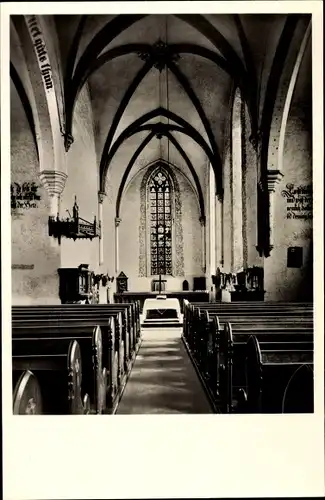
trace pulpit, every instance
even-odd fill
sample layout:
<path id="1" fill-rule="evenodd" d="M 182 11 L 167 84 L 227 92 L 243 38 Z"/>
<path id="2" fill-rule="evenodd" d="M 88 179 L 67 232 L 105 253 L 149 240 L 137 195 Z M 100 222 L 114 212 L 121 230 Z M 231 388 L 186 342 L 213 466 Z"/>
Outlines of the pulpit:
<path id="1" fill-rule="evenodd" d="M 84 300 L 89 301 L 93 295 L 94 273 L 88 269 L 89 265 L 87 264 L 81 264 L 78 268 L 59 268 L 58 270 L 60 282 L 59 287 L 59 295 L 61 303 L 76 302 Z"/>

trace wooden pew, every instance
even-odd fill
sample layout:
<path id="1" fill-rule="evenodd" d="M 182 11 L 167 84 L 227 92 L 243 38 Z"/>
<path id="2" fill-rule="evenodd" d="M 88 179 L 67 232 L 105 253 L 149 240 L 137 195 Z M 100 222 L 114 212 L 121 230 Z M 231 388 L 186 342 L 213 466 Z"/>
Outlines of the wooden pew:
<path id="1" fill-rule="evenodd" d="M 298 321 L 299 318 L 302 322 L 307 320 L 312 321 L 313 317 L 313 311 L 306 309 L 292 309 L 288 308 L 281 310 L 264 308 L 266 309 L 261 309 L 253 308 L 244 310 L 240 309 L 232 311 L 228 310 L 220 310 L 216 308 L 206 308 L 204 307 L 199 310 L 207 310 L 210 316 L 218 316 L 220 321 L 223 319 L 226 321 L 232 321 L 234 318 L 239 317 L 248 321 L 253 317 L 260 317 L 264 319 L 270 319 L 279 320 L 284 318 L 289 319 L 293 317 Z M 190 323 L 193 312 L 197 307 L 192 306 L 192 308 L 188 308 L 186 317 Z"/>
<path id="2" fill-rule="evenodd" d="M 112 308 L 101 307 L 100 309 L 95 305 L 63 304 L 65 305 L 51 306 L 29 306 L 24 309 L 15 307 L 12 310 L 12 315 L 13 319 L 18 319 L 22 316 L 34 319 L 43 317 L 44 319 L 47 318 L 54 323 L 59 324 L 63 315 L 67 320 L 69 316 L 73 319 L 93 320 L 94 324 L 98 324 L 98 319 L 104 319 L 108 318 L 115 313 L 118 314 L 120 311 L 120 319 L 115 321 L 115 328 L 117 335 L 121 334 L 125 349 L 125 366 L 132 352 L 132 345 L 134 344 L 133 337 L 134 332 L 132 327 L 132 323 L 130 318 L 131 312 L 131 308 Z"/>
<path id="3" fill-rule="evenodd" d="M 187 300 L 187 304 L 191 304 L 195 307 L 210 309 L 217 308 L 221 311 L 222 310 L 227 310 L 229 311 L 241 309 L 275 309 L 279 310 L 289 308 L 301 309 L 305 309 L 312 310 L 314 306 L 312 302 L 262 302 L 258 301 L 244 302 L 224 303 L 218 302 L 211 303 L 201 302 L 193 302 L 189 303 Z"/>
<path id="4" fill-rule="evenodd" d="M 120 313 L 122 320 L 122 325 L 120 321 L 114 326 L 118 336 L 121 333 L 125 348 L 125 358 L 124 362 L 126 370 L 127 361 L 132 358 L 132 354 L 138 341 L 136 334 L 136 328 L 133 323 L 131 314 L 132 308 L 132 304 L 122 307 L 111 305 L 82 305 L 64 305 L 50 307 L 38 306 L 30 307 L 26 310 L 13 309 L 13 318 L 17 318 L 21 315 L 30 317 L 34 316 L 38 318 L 42 316 L 47 317 L 54 322 L 59 322 L 63 314 L 65 318 L 71 317 L 72 319 L 79 318 L 84 320 L 93 319 L 98 324 L 99 320 L 103 320 L 110 317 L 111 315 Z"/>
<path id="5" fill-rule="evenodd" d="M 20 313 L 19 315 L 13 314 L 12 325 L 32 325 L 36 322 L 42 321 L 47 324 L 48 328 L 60 328 L 64 325 L 71 327 L 80 325 L 81 329 L 84 326 L 90 327 L 96 325 L 101 326 L 104 348 L 104 357 L 113 344 L 117 354 L 118 365 L 117 366 L 119 381 L 127 369 L 128 364 L 128 352 L 126 352 L 124 338 L 128 338 L 126 332 L 125 314 L 123 319 L 123 311 L 104 311 L 99 314 L 98 311 L 73 310 L 65 309 L 49 313 L 46 311 L 34 309 L 31 313 L 28 309 L 25 314 Z M 124 325 L 124 336 L 121 332 L 121 324 Z M 104 365 L 109 371 L 108 362 L 104 361 Z"/>
<path id="6" fill-rule="evenodd" d="M 185 338 L 189 335 L 190 331 L 193 327 L 194 309 L 208 310 L 210 317 L 217 315 L 221 323 L 234 320 L 234 316 L 240 316 L 241 320 L 245 320 L 250 321 L 252 316 L 260 316 L 264 319 L 273 319 L 278 321 L 282 318 L 288 319 L 294 317 L 297 322 L 299 317 L 301 322 L 313 321 L 313 305 L 309 303 L 305 304 L 297 303 L 292 304 L 282 303 L 247 302 L 245 303 L 228 303 L 224 304 L 218 303 L 190 303 L 186 300 L 184 310 L 184 334 Z"/>
<path id="7" fill-rule="evenodd" d="M 266 323 L 270 326 L 281 326 L 285 328 L 293 323 L 297 326 L 299 325 L 306 328 L 313 328 L 313 316 L 312 312 L 294 313 L 289 309 L 281 312 L 277 311 L 270 312 L 259 311 L 255 311 L 254 308 L 248 312 L 242 312 L 241 310 L 231 313 L 220 313 L 214 308 L 200 309 L 188 304 L 184 318 L 184 337 L 188 338 L 193 335 L 200 337 L 200 330 L 204 329 L 204 320 L 202 324 L 203 311 L 208 311 L 209 322 L 210 321 L 217 316 L 221 327 L 229 320 L 233 324 L 251 324 L 252 320 L 257 326 L 259 322 L 263 327 Z"/>
<path id="8" fill-rule="evenodd" d="M 91 304 L 87 305 L 73 304 L 69 304 L 49 306 L 19 306 L 13 306 L 12 311 L 13 317 L 17 317 L 21 314 L 25 315 L 27 314 L 32 315 L 35 313 L 39 315 L 42 312 L 57 322 L 62 310 L 66 314 L 70 311 L 89 316 L 98 314 L 101 319 L 105 313 L 111 314 L 115 312 L 121 312 L 122 318 L 122 338 L 125 344 L 126 350 L 126 356 L 130 357 L 140 339 L 140 320 L 138 304 L 130 303 L 132 304 Z"/>
<path id="9" fill-rule="evenodd" d="M 13 323 L 19 321 L 24 321 L 24 323 L 41 319 L 48 322 L 49 327 L 53 329 L 53 325 L 60 325 L 59 329 L 61 328 L 63 320 L 65 325 L 81 325 L 77 328 L 81 328 L 86 325 L 90 326 L 96 324 L 101 326 L 103 337 L 103 365 L 108 369 L 108 382 L 107 403 L 108 407 L 114 410 L 114 406 L 130 371 L 133 362 L 140 343 L 140 332 L 136 324 L 140 325 L 139 318 L 139 309 L 136 304 L 97 304 L 91 305 L 69 304 L 64 305 L 46 306 L 13 306 L 12 311 Z M 126 332 L 128 322 L 127 311 L 133 311 L 129 325 L 134 326 L 127 331 L 135 333 L 131 338 L 132 342 L 128 342 L 129 351 L 126 354 L 126 349 L 124 349 L 124 341 L 121 339 L 120 326 L 122 322 L 122 332 Z M 111 318 L 114 318 L 114 324 L 109 327 Z M 128 358 L 132 358 L 128 365 Z M 127 342 L 130 337 L 126 336 Z"/>
<path id="10" fill-rule="evenodd" d="M 13 415 L 38 415 L 43 413 L 43 408 L 41 388 L 37 378 L 29 369 L 21 373 L 16 371 L 16 377 L 13 376 Z"/>
<path id="11" fill-rule="evenodd" d="M 66 342 L 77 340 L 80 347 L 83 363 L 83 389 L 89 394 L 93 412 L 98 413 L 104 413 L 110 402 L 108 395 L 109 391 L 108 387 L 109 383 L 107 379 L 111 377 L 109 358 L 108 340 L 102 334 L 100 326 L 93 327 L 93 323 L 88 324 L 75 322 L 65 323 L 63 320 L 60 326 L 53 325 L 47 321 L 42 319 L 28 321 L 22 320 L 13 322 L 12 331 L 12 344 L 13 354 L 28 352 L 37 352 L 40 348 L 44 352 L 50 354 L 58 348 L 57 345 Z"/>
<path id="12" fill-rule="evenodd" d="M 22 323 L 13 327 L 13 335 L 12 346 L 14 355 L 29 354 L 51 354 L 57 350 L 60 344 L 68 343 L 77 338 L 81 350 L 83 361 L 83 387 L 87 393 L 91 395 L 92 407 L 97 413 L 101 413 L 105 408 L 105 397 L 107 381 L 107 370 L 102 365 L 102 337 L 100 328 L 91 326 L 76 326 L 75 330 L 66 326 L 61 326 L 61 328 L 53 328 L 46 322 L 39 321 L 31 323 L 28 325 Z"/>
<path id="13" fill-rule="evenodd" d="M 253 323 L 249 329 L 247 327 L 235 330 L 230 323 L 226 323 L 225 328 L 221 330 L 219 356 L 218 360 L 219 366 L 220 394 L 225 402 L 227 412 L 233 412 L 234 401 L 238 399 L 238 390 L 244 387 L 245 371 L 246 345 L 252 334 L 261 342 L 271 343 L 275 346 L 282 346 L 284 344 L 308 346 L 308 350 L 313 350 L 313 329 L 289 327 L 285 328 L 267 328 L 257 328 Z"/>
<path id="14" fill-rule="evenodd" d="M 265 316 L 263 311 L 253 314 L 254 306 L 248 315 L 241 315 L 242 311 L 234 311 L 232 315 L 226 314 L 220 318 L 215 312 L 214 307 L 204 307 L 203 311 L 191 304 L 186 304 L 184 315 L 184 337 L 193 355 L 201 373 L 208 384 L 213 396 L 220 401 L 223 411 L 233 411 L 233 390 L 237 389 L 236 399 L 241 395 L 240 390 L 243 384 L 243 364 L 244 356 L 241 347 L 246 345 L 247 340 L 252 333 L 256 333 L 258 337 L 262 335 L 273 335 L 272 339 L 278 342 L 293 341 L 293 333 L 297 335 L 296 341 L 304 341 L 303 347 L 313 345 L 313 326 L 312 309 L 305 318 L 300 315 L 287 315 L 286 312 L 291 310 L 289 306 L 283 315 L 275 311 L 274 315 Z M 223 328 L 230 319 L 232 328 Z M 303 308 L 304 316 L 307 311 Z M 212 319 L 210 315 L 212 311 Z"/>
<path id="15" fill-rule="evenodd" d="M 247 384 L 245 388 L 247 399 L 245 412 L 256 413 L 310 413 L 314 412 L 313 363 L 313 350 L 312 345 L 305 345 L 301 343 L 291 343 L 276 345 L 266 342 L 260 342 L 254 334 L 247 343 L 246 366 L 246 374 Z"/>
<path id="16" fill-rule="evenodd" d="M 293 316 L 264 316 L 256 315 L 248 317 L 239 315 L 241 314 L 220 316 L 211 311 L 196 309 L 194 307 L 194 313 L 192 313 L 189 324 L 187 318 L 186 325 L 186 329 L 184 332 L 185 337 L 194 339 L 192 341 L 197 347 L 200 343 L 204 343 L 207 335 L 206 331 L 210 329 L 214 318 L 216 322 L 217 335 L 219 333 L 227 322 L 231 321 L 233 328 L 238 329 L 243 329 L 250 328 L 253 323 L 255 329 L 264 329 L 266 326 L 268 330 L 275 328 L 280 328 L 284 329 L 289 328 L 296 328 L 313 329 L 313 317 L 304 318 Z"/>
<path id="17" fill-rule="evenodd" d="M 46 352 L 30 353 L 13 355 L 13 378 L 15 385 L 13 398 L 14 402 L 13 414 L 29 414 L 40 409 L 39 392 L 42 392 L 42 414 L 90 414 L 89 396 L 85 393 L 83 399 L 81 386 L 82 378 L 82 361 L 80 348 L 78 342 L 74 340 L 68 343 L 58 343 L 54 352 L 50 353 Z M 30 374 L 36 374 L 39 384 L 39 388 L 34 378 Z"/>
<path id="18" fill-rule="evenodd" d="M 291 306 L 279 307 L 269 306 L 264 304 L 263 307 L 254 305 L 242 307 L 230 307 L 224 306 L 220 307 L 216 304 L 208 304 L 208 306 L 203 304 L 199 307 L 196 305 L 187 306 L 186 316 L 187 322 L 187 329 L 191 322 L 191 318 L 195 309 L 198 308 L 201 310 L 207 310 L 211 316 L 218 315 L 220 322 L 223 317 L 227 321 L 232 321 L 235 316 L 239 316 L 248 320 L 253 316 L 259 316 L 265 318 L 286 318 L 295 317 L 296 319 L 301 318 L 301 322 L 308 319 L 312 320 L 313 315 L 313 311 L 312 307 L 301 307 Z"/>

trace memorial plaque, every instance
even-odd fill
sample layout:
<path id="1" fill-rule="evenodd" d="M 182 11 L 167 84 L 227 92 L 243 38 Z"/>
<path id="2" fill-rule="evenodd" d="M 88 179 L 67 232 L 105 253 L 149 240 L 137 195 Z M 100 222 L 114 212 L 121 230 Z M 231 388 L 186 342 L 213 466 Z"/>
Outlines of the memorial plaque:
<path id="1" fill-rule="evenodd" d="M 302 266 L 303 262 L 303 248 L 301 247 L 289 247 L 287 253 L 287 267 L 292 268 L 299 268 Z"/>

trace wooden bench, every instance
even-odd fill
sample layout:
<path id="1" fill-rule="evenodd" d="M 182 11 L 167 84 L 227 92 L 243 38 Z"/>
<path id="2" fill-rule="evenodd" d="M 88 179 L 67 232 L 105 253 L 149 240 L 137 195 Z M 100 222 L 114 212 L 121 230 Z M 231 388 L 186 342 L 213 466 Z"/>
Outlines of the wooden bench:
<path id="1" fill-rule="evenodd" d="M 132 354 L 136 348 L 137 343 L 140 341 L 139 316 L 136 304 L 100 304 L 90 305 L 68 304 L 54 306 L 29 306 L 28 309 L 19 306 L 13 308 L 13 317 L 19 317 L 22 313 L 24 316 L 36 314 L 38 318 L 42 313 L 57 322 L 64 312 L 66 318 L 70 312 L 74 318 L 77 311 L 80 317 L 93 317 L 97 320 L 102 318 L 106 315 L 110 316 L 111 314 L 120 312 L 122 316 L 122 326 L 116 324 L 116 330 L 122 332 L 122 337 L 125 347 L 125 364 L 132 358 Z"/>
<path id="2" fill-rule="evenodd" d="M 67 338 L 80 340 L 85 338 L 87 340 L 81 343 L 83 358 L 87 358 L 87 366 L 90 370 L 89 364 L 92 358 L 92 345 L 90 345 L 90 334 L 94 329 L 94 320 L 67 319 L 61 318 L 60 324 L 53 324 L 50 320 L 39 319 L 25 320 L 13 320 L 12 327 L 12 331 L 13 339 L 21 338 L 46 337 L 53 339 L 52 342 L 63 337 Z M 105 406 L 111 407 L 117 394 L 123 373 L 123 343 L 119 337 L 115 335 L 114 327 L 114 318 L 112 317 L 107 320 L 102 320 L 101 332 L 102 334 L 101 338 L 102 344 L 101 351 L 101 363 L 106 375 L 106 397 Z M 95 395 L 92 392 L 92 403 L 94 404 Z M 86 380 L 90 381 L 90 377 Z"/>
<path id="3" fill-rule="evenodd" d="M 253 323 L 255 328 L 283 328 L 283 329 L 295 327 L 296 328 L 313 329 L 313 316 L 305 318 L 295 316 L 281 315 L 268 316 L 252 315 L 249 317 L 239 315 L 241 314 L 220 316 L 213 311 L 201 310 L 196 308 L 191 318 L 191 323 L 184 329 L 184 335 L 188 342 L 192 347 L 195 352 L 200 352 L 200 343 L 206 343 L 206 338 L 212 326 L 213 321 L 215 320 L 215 328 L 219 333 L 226 323 L 230 321 L 233 327 L 237 329 L 242 329 L 249 328 Z"/>
<path id="4" fill-rule="evenodd" d="M 242 410 L 251 413 L 310 413 L 314 412 L 313 387 L 314 382 L 313 373 L 313 346 L 302 343 L 289 343 L 278 345 L 260 341 L 254 335 L 248 340 L 245 367 L 247 384 L 245 388 L 246 396 L 246 407 Z"/>
<path id="5" fill-rule="evenodd" d="M 245 386 L 245 370 L 246 348 L 249 338 L 253 335 L 262 343 L 266 342 L 271 343 L 275 346 L 281 346 L 282 350 L 282 344 L 287 344 L 308 347 L 309 350 L 313 350 L 313 329 L 289 327 L 284 329 L 280 327 L 276 328 L 268 328 L 267 325 L 263 328 L 257 328 L 254 323 L 248 328 L 235 330 L 230 323 L 226 323 L 225 328 L 221 330 L 219 354 L 217 358 L 217 372 L 219 375 L 219 381 L 220 395 L 226 406 L 227 412 L 232 412 L 234 408 L 234 404 L 238 401 L 239 390 Z"/>
<path id="6" fill-rule="evenodd" d="M 276 309 L 293 308 L 300 309 L 302 308 L 313 309 L 313 302 L 272 302 L 248 301 L 229 303 L 213 302 L 215 303 L 207 302 L 190 302 L 186 301 L 186 305 L 190 304 L 195 307 L 206 308 L 217 308 L 220 310 L 225 310 L 252 309 Z"/>
<path id="7" fill-rule="evenodd" d="M 244 305 L 244 310 L 239 307 L 229 308 L 227 303 L 224 308 L 219 308 L 220 304 L 203 304 L 201 309 L 187 302 L 184 313 L 184 338 L 203 378 L 208 385 L 212 396 L 217 399 L 223 412 L 232 412 L 235 406 L 242 403 L 245 372 L 246 343 L 253 333 L 260 340 L 271 342 L 276 345 L 281 344 L 287 347 L 294 342 L 303 349 L 313 349 L 313 310 L 311 304 L 299 306 L 288 304 L 279 311 L 278 304 L 269 306 L 262 302 L 263 307 L 250 303 Z"/>
<path id="8" fill-rule="evenodd" d="M 74 310 L 64 309 L 49 313 L 45 311 L 35 309 L 31 314 L 28 310 L 25 314 L 13 314 L 12 325 L 23 325 L 25 326 L 32 325 L 36 322 L 42 321 L 47 324 L 49 328 L 62 327 L 63 324 L 69 326 L 79 325 L 81 326 L 92 326 L 97 325 L 101 327 L 104 345 L 104 352 L 106 353 L 108 345 L 111 345 L 113 341 L 118 354 L 119 366 L 118 364 L 119 376 L 122 376 L 128 365 L 128 361 L 132 356 L 132 351 L 129 342 L 129 338 L 126 329 L 125 315 L 123 311 L 113 310 L 109 312 L 105 311 L 100 313 L 97 311 Z M 112 340 L 109 338 L 113 336 Z"/>
<path id="9" fill-rule="evenodd" d="M 234 315 L 238 315 L 249 318 L 251 316 L 259 315 L 263 317 L 284 316 L 288 317 L 292 316 L 304 318 L 304 317 L 313 317 L 313 306 L 311 305 L 296 306 L 296 305 L 291 306 L 287 305 L 283 306 L 268 305 L 268 303 L 263 303 L 263 307 L 257 306 L 253 303 L 247 303 L 251 305 L 247 305 L 238 307 L 234 307 L 230 304 L 223 305 L 217 304 L 191 304 L 187 303 L 184 313 L 184 320 L 188 319 L 190 321 L 195 309 L 206 310 L 208 311 L 210 315 L 217 315 L 220 317 L 226 316 L 231 317 Z"/>
<path id="10" fill-rule="evenodd" d="M 248 322 L 252 316 L 260 316 L 264 318 L 274 318 L 274 320 L 279 320 L 283 317 L 287 318 L 294 317 L 297 319 L 300 317 L 302 321 L 312 321 L 313 315 L 313 305 L 309 303 L 307 304 L 262 303 L 257 302 L 237 303 L 229 303 L 225 304 L 217 303 L 190 303 L 186 301 L 184 311 L 184 338 L 188 337 L 191 329 L 195 327 L 195 321 L 200 315 L 194 316 L 194 312 L 198 309 L 208 311 L 211 317 L 217 315 L 221 321 L 219 322 L 233 321 L 235 315 L 239 315 L 244 320 L 246 317 Z"/>
<path id="11" fill-rule="evenodd" d="M 20 372 L 14 372 L 15 377 L 13 377 L 13 415 L 36 415 L 43 414 L 43 406 L 41 388 L 37 378 L 29 369 L 21 373 Z"/>
<path id="12" fill-rule="evenodd" d="M 107 396 L 106 401 L 107 407 L 113 410 L 127 378 L 135 358 L 135 351 L 139 348 L 140 334 L 138 328 L 139 310 L 136 304 L 96 304 L 92 305 L 66 304 L 51 306 L 16 306 L 12 308 L 13 327 L 18 328 L 33 328 L 35 322 L 42 322 L 54 335 L 62 336 L 62 328 L 69 327 L 71 333 L 76 334 L 85 327 L 90 327 L 96 324 L 100 326 L 102 331 L 103 351 L 103 368 L 106 368 L 108 376 L 107 385 Z M 123 337 L 126 341 L 126 349 L 124 341 Z"/>
<path id="13" fill-rule="evenodd" d="M 66 351 L 69 345 L 73 340 L 77 340 L 80 349 L 83 367 L 82 387 L 84 391 L 89 394 L 93 412 L 98 413 L 103 413 L 106 408 L 107 374 L 107 368 L 103 366 L 102 360 L 103 356 L 103 346 L 101 330 L 99 326 L 82 326 L 70 327 L 64 324 L 60 327 L 52 328 L 48 323 L 42 321 L 35 321 L 28 325 L 13 325 L 12 334 L 12 351 L 14 364 L 22 356 L 41 356 L 51 365 L 51 356 Z"/>
<path id="14" fill-rule="evenodd" d="M 80 348 L 78 342 L 74 341 L 57 343 L 56 348 L 50 353 L 45 349 L 44 353 L 41 347 L 35 352 L 13 354 L 13 382 L 15 386 L 13 396 L 13 414 L 35 414 L 42 409 L 42 414 L 89 414 L 90 410 L 89 396 L 85 393 L 82 398 L 82 361 Z M 37 375 L 37 383 L 33 374 Z"/>
<path id="15" fill-rule="evenodd" d="M 286 327 L 287 324 L 293 324 L 311 328 L 313 327 L 313 313 L 304 309 L 302 311 L 294 312 L 288 306 L 286 310 L 280 311 L 276 310 L 270 311 L 266 309 L 260 310 L 253 308 L 248 311 L 222 312 L 220 313 L 218 308 L 213 307 L 200 309 L 191 305 L 187 305 L 184 317 L 184 336 L 190 344 L 192 338 L 193 343 L 201 335 L 201 331 L 205 329 L 204 325 L 206 321 L 202 320 L 204 311 L 208 312 L 209 322 L 217 315 L 221 328 L 228 320 L 235 324 L 251 324 L 252 320 L 256 324 L 260 323 L 264 325 L 267 321 L 269 325 Z"/>
<path id="16" fill-rule="evenodd" d="M 70 312 L 74 318 L 76 312 L 81 317 L 87 317 L 104 318 L 104 315 L 109 315 L 120 312 L 122 316 L 122 325 L 116 325 L 116 330 L 121 332 L 125 347 L 125 364 L 132 357 L 132 353 L 140 339 L 140 331 L 138 325 L 140 320 L 136 308 L 136 304 L 125 304 L 121 305 L 109 304 L 91 304 L 87 305 L 73 304 L 65 304 L 54 306 L 16 306 L 12 308 L 12 318 L 19 318 L 22 314 L 25 318 L 27 315 L 33 317 L 34 313 L 39 318 L 43 314 L 56 322 L 60 321 L 60 318 L 64 312 L 66 318 Z"/>

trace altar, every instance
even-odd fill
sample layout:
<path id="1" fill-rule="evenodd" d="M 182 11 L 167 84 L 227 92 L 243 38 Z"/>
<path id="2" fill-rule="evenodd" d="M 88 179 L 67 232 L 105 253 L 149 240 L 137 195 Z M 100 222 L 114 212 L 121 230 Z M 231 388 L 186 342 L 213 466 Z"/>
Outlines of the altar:
<path id="1" fill-rule="evenodd" d="M 182 312 L 183 312 L 183 303 L 185 299 L 191 302 L 209 302 L 209 291 L 164 291 L 163 294 L 167 296 L 167 298 L 176 298 L 179 300 Z M 133 292 L 114 293 L 114 302 L 119 303 L 129 303 L 135 301 L 139 301 L 140 305 L 141 313 L 143 307 L 144 301 L 148 298 L 153 298 L 159 295 L 160 291 L 142 292 Z"/>

